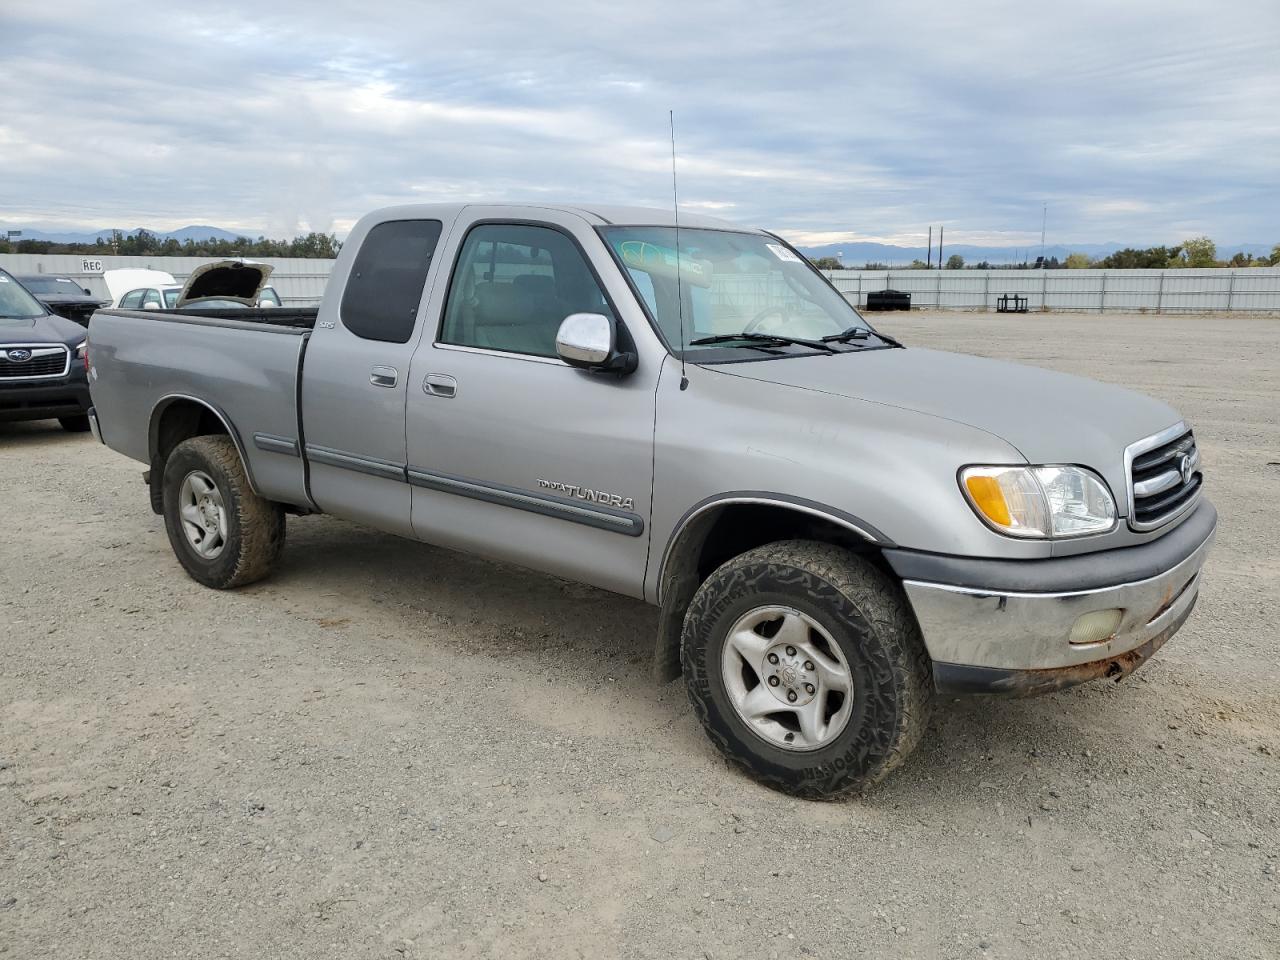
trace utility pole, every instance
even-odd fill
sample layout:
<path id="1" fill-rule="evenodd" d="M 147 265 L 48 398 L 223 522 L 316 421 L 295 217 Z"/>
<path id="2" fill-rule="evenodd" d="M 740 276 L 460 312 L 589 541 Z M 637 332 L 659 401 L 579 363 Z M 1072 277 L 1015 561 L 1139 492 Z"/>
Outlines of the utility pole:
<path id="1" fill-rule="evenodd" d="M 1047 222 L 1047 202 L 1045 202 L 1043 206 L 1042 221 L 1042 231 L 1040 249 L 1040 255 L 1042 266 L 1044 262 L 1045 232 Z"/>
<path id="2" fill-rule="evenodd" d="M 944 226 L 940 224 L 939 231 L 939 253 L 938 268 L 943 269 L 943 244 Z"/>
<path id="3" fill-rule="evenodd" d="M 932 225 L 929 226 L 929 234 L 927 258 L 927 268 L 932 270 Z"/>

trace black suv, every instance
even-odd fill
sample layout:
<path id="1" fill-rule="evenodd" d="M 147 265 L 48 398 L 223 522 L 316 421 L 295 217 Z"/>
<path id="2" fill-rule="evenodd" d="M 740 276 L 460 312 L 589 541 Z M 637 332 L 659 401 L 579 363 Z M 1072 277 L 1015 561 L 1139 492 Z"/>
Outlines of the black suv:
<path id="1" fill-rule="evenodd" d="M 90 405 L 85 342 L 87 331 L 82 325 L 52 313 L 9 273 L 0 268 L 0 421 L 55 419 L 68 431 L 79 432 L 90 429 L 87 411 Z"/>

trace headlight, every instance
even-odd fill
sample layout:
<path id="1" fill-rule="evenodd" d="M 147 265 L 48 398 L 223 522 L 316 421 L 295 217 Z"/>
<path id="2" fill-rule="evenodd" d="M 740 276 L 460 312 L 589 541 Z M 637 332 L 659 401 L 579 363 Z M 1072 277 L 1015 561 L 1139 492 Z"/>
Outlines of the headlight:
<path id="1" fill-rule="evenodd" d="M 82 341 L 75 347 L 75 355 L 77 359 L 84 359 L 86 355 L 87 339 L 86 341 Z"/>
<path id="2" fill-rule="evenodd" d="M 1041 466 L 1029 467 L 993 466 L 964 468 L 960 473 L 961 487 L 976 513 L 990 526 L 1002 533 L 1023 538 L 1066 538 L 1106 532 L 1112 529 L 1117 521 L 1115 503 L 1104 481 L 1093 471 L 1077 466 Z"/>

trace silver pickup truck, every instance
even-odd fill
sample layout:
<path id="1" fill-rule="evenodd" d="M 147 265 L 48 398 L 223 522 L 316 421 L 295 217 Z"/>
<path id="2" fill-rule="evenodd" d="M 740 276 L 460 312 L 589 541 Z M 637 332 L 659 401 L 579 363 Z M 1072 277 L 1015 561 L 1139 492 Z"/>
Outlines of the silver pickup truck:
<path id="1" fill-rule="evenodd" d="M 1033 694 L 1134 671 L 1179 629 L 1191 612 L 1216 524 L 1192 431 L 1170 406 L 1128 390 L 1030 367 L 905 346 L 875 329 L 795 250 L 775 235 L 703 217 L 603 206 L 428 205 L 387 208 L 361 219 L 341 251 L 319 310 L 100 311 L 91 320 L 88 349 L 94 430 L 109 447 L 148 465 L 151 500 L 181 565 L 201 584 L 228 589 L 265 577 L 282 558 L 286 514 L 331 513 L 392 533 L 521 565 L 657 604 L 656 676 L 684 676 L 692 705 L 717 749 L 762 782 L 800 796 L 823 797 L 876 783 L 923 737 L 938 692 Z M 243 272 L 228 289 L 253 302 Z M 222 293 L 208 273 L 205 296 Z"/>

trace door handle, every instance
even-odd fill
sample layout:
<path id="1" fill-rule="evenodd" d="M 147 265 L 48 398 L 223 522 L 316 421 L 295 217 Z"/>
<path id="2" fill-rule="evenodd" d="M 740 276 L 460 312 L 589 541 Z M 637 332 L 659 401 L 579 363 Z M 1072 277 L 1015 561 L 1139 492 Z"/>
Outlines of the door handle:
<path id="1" fill-rule="evenodd" d="M 371 368 L 370 383 L 375 386 L 390 388 L 395 387 L 398 381 L 398 372 L 394 367 L 386 366 L 375 366 Z"/>
<path id="2" fill-rule="evenodd" d="M 457 383 L 453 377 L 439 374 L 428 374 L 425 378 L 423 384 L 423 391 L 430 395 L 445 398 L 452 398 L 456 395 Z"/>

